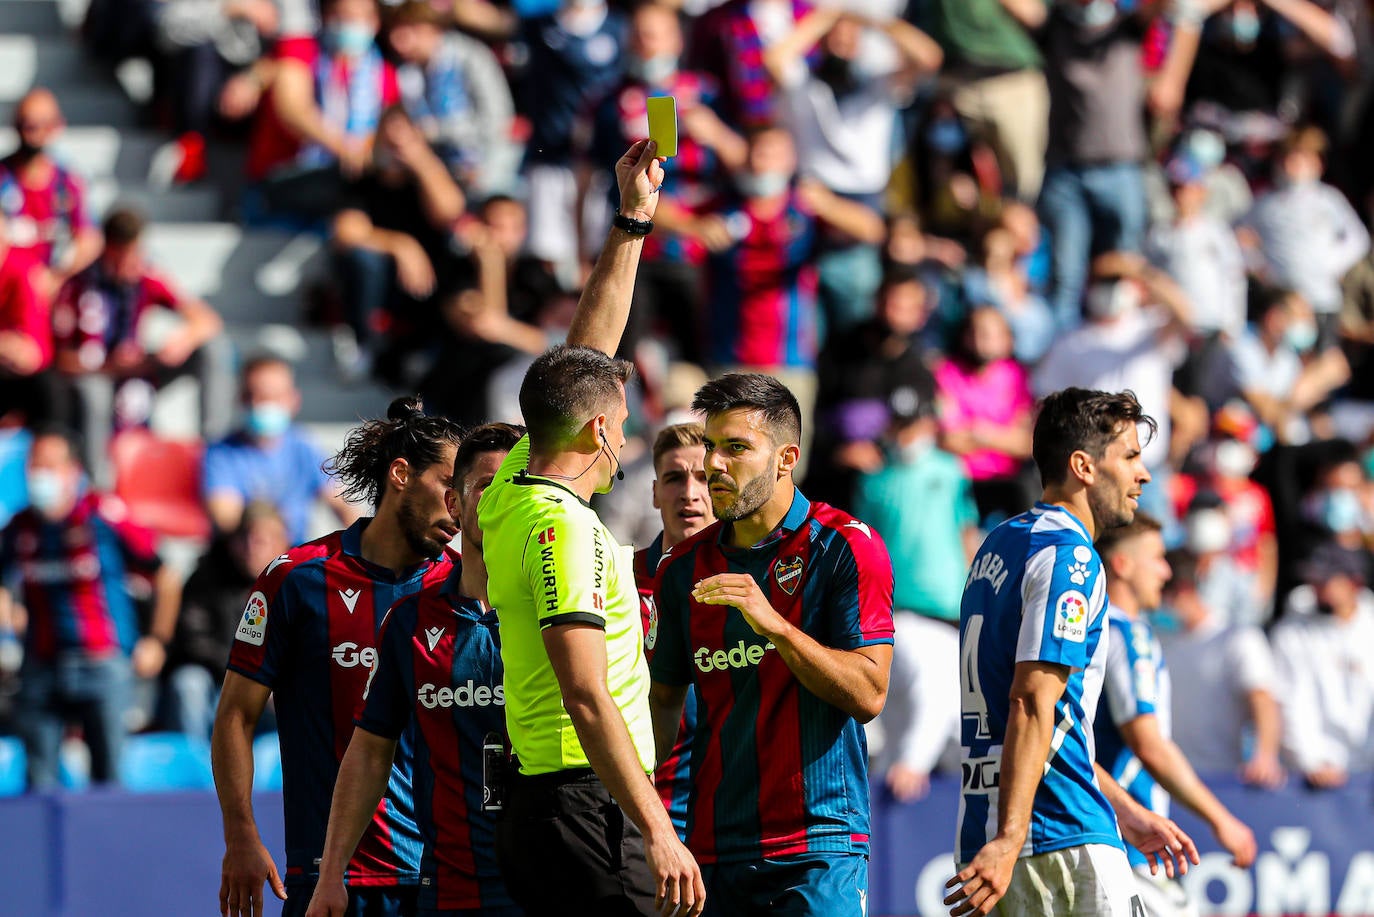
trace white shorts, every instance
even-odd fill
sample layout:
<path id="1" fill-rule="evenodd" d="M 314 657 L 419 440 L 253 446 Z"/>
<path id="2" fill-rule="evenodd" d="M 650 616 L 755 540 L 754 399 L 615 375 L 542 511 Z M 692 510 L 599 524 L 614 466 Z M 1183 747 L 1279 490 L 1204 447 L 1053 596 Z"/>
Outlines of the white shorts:
<path id="1" fill-rule="evenodd" d="M 1140 866 L 1135 869 L 1136 892 L 1143 904 L 1145 917 L 1199 917 L 1199 911 L 1190 900 L 1184 887 L 1175 879 L 1168 878 L 1162 871 L 1157 875 L 1151 875 L 1147 866 Z"/>
<path id="2" fill-rule="evenodd" d="M 1090 844 L 1020 858 L 1015 866 L 1007 892 L 991 913 L 1000 917 L 1138 917 L 1143 917 L 1142 904 L 1138 895 L 1136 880 L 1123 850 L 1106 845 Z"/>

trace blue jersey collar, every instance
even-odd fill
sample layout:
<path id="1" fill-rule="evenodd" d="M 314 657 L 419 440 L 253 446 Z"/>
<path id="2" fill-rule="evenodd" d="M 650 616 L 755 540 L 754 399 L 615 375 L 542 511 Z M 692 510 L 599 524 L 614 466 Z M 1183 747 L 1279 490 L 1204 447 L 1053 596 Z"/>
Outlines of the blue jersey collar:
<path id="1" fill-rule="evenodd" d="M 794 498 L 785 516 L 776 528 L 757 543 L 747 548 L 734 548 L 734 550 L 751 550 L 769 547 L 804 526 L 810 514 L 811 504 L 798 488 L 794 487 Z M 726 540 L 732 528 L 733 523 L 723 523 L 717 536 L 718 542 L 722 548 L 732 549 Z"/>
<path id="2" fill-rule="evenodd" d="M 1045 503 L 1037 500 L 1030 512 L 1041 515 L 1048 514 L 1057 514 L 1065 519 L 1092 544 L 1093 540 L 1080 519 L 1076 515 L 1061 507 Z"/>
<path id="3" fill-rule="evenodd" d="M 427 559 L 398 575 L 389 569 L 369 562 L 362 556 L 361 540 L 363 531 L 372 521 L 372 517 L 362 517 L 340 533 L 340 545 L 343 554 L 353 559 L 367 570 L 369 575 L 376 579 L 380 579 L 392 582 L 404 582 L 413 578 L 416 574 L 428 570 L 435 558 Z"/>

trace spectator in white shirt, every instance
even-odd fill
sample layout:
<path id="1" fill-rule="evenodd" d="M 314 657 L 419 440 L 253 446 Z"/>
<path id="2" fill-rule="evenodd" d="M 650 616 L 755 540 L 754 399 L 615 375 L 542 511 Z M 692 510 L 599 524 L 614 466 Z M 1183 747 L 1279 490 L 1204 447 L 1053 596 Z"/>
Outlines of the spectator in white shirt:
<path id="1" fill-rule="evenodd" d="M 1374 599 L 1365 587 L 1364 559 L 1359 553 L 1330 544 L 1318 549 L 1305 566 L 1304 577 L 1316 597 L 1313 614 L 1286 614 L 1271 634 L 1284 700 L 1284 749 L 1294 768 L 1303 774 L 1306 783 L 1316 789 L 1343 786 L 1352 774 L 1374 771 L 1374 664 L 1370 658 L 1370 647 L 1374 645 Z"/>
<path id="2" fill-rule="evenodd" d="M 1327 141 L 1320 129 L 1306 126 L 1291 133 L 1278 150 L 1275 166 L 1275 189 L 1260 197 L 1244 221 L 1247 238 L 1260 249 L 1270 280 L 1298 291 L 1310 304 L 1319 321 L 1322 350 L 1334 343 L 1342 300 L 1340 280 L 1370 249 L 1370 236 L 1358 216 L 1340 191 L 1321 181 Z"/>
<path id="3" fill-rule="evenodd" d="M 1168 556 L 1174 575 L 1166 588 L 1164 608 L 1152 615 L 1173 679 L 1172 727 L 1174 740 L 1199 773 L 1238 773 L 1247 784 L 1269 788 L 1280 786 L 1285 776 L 1280 760 L 1281 717 L 1277 699 L 1273 655 L 1262 631 L 1256 627 L 1228 625 L 1216 616 L 1198 591 L 1196 558 L 1187 551 L 1175 551 Z"/>

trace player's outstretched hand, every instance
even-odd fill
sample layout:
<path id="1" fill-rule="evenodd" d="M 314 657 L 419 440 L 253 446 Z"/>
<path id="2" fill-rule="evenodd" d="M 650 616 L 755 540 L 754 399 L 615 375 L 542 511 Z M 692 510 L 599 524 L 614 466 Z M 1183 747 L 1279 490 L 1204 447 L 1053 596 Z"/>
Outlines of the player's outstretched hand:
<path id="1" fill-rule="evenodd" d="M 317 883 L 305 917 L 344 917 L 348 907 L 348 895 L 343 881 L 339 879 L 334 881 L 322 881 Z"/>
<path id="2" fill-rule="evenodd" d="M 1022 845 L 1001 837 L 996 837 L 983 846 L 969 864 L 946 883 L 946 888 L 954 890 L 943 900 L 944 905 L 951 906 L 950 914 L 956 917 L 969 914 L 988 915 L 1007 892 Z"/>
<path id="3" fill-rule="evenodd" d="M 287 898 L 286 890 L 271 856 L 259 838 L 249 844 L 238 844 L 227 847 L 222 864 L 222 879 L 219 897 L 221 917 L 261 917 L 263 912 L 264 884 L 269 883 L 274 894 L 284 902 Z"/>
<path id="4" fill-rule="evenodd" d="M 1214 828 L 1215 836 L 1222 847 L 1232 854 L 1234 866 L 1243 869 L 1249 868 L 1253 863 L 1257 855 L 1257 844 L 1252 830 L 1244 823 L 1231 815 L 1220 821 Z"/>
<path id="5" fill-rule="evenodd" d="M 691 598 L 698 602 L 711 605 L 728 605 L 738 609 L 755 632 L 761 636 L 770 637 L 781 632 L 787 625 L 786 620 L 773 607 L 751 575 L 726 573 L 705 578 L 695 585 Z"/>
<path id="6" fill-rule="evenodd" d="M 664 159 L 656 156 L 657 145 L 651 140 L 641 140 L 634 143 L 620 159 L 615 167 L 621 202 L 620 212 L 631 219 L 643 221 L 652 221 L 658 202 L 658 190 L 665 179 L 663 165 Z"/>
<path id="7" fill-rule="evenodd" d="M 646 856 L 649 869 L 655 880 L 655 900 L 661 917 L 696 917 L 701 914 L 705 901 L 706 893 L 700 868 L 692 855 L 676 836 L 671 833 L 653 841 L 646 837 Z"/>
<path id="8" fill-rule="evenodd" d="M 1196 865 L 1201 861 L 1193 840 L 1171 820 L 1138 806 L 1125 811 L 1118 811 L 1118 821 L 1123 838 L 1146 856 L 1152 874 L 1157 874 L 1162 862 L 1166 876 L 1170 878 L 1187 874 L 1189 863 Z"/>

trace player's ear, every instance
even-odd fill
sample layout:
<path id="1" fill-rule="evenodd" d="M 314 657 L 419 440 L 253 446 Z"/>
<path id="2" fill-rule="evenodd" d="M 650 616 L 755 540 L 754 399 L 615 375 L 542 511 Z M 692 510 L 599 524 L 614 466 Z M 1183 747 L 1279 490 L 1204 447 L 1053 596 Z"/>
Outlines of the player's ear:
<path id="1" fill-rule="evenodd" d="M 651 489 L 651 493 L 652 505 L 654 509 L 661 509 L 661 505 L 658 490 L 658 480 L 656 479 L 652 482 Z"/>
<path id="2" fill-rule="evenodd" d="M 388 469 L 387 480 L 388 487 L 400 490 L 404 490 L 408 482 L 411 470 L 408 461 L 401 456 L 392 461 Z"/>
<path id="3" fill-rule="evenodd" d="M 777 452 L 777 467 L 779 476 L 791 475 L 795 469 L 800 459 L 800 448 L 798 444 L 788 443 L 779 448 Z"/>
<path id="4" fill-rule="evenodd" d="M 456 520 L 460 517 L 461 502 L 456 488 L 451 487 L 445 490 L 445 508 L 451 519 Z"/>
<path id="5" fill-rule="evenodd" d="M 1070 475 L 1075 478 L 1085 486 L 1090 486 L 1094 483 L 1096 464 L 1092 457 L 1086 451 L 1076 450 L 1069 456 L 1069 467 Z"/>

